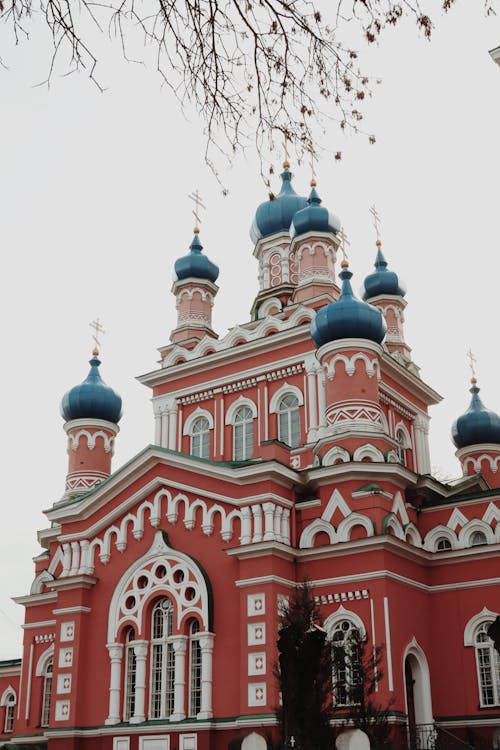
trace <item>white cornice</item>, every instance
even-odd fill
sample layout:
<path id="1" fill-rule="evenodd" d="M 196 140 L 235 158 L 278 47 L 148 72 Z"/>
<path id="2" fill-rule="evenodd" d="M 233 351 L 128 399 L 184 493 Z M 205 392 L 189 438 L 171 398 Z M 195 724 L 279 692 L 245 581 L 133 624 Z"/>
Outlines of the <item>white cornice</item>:
<path id="1" fill-rule="evenodd" d="M 367 478 L 372 481 L 376 478 L 392 482 L 402 488 L 412 487 L 416 485 L 418 476 L 400 463 L 382 463 L 372 462 L 354 461 L 347 463 L 341 463 L 331 466 L 312 468 L 303 473 L 307 473 L 307 481 L 312 481 L 319 486 L 332 483 L 335 479 L 345 481 L 357 479 L 361 482 L 366 482 Z"/>
<path id="2" fill-rule="evenodd" d="M 98 579 L 89 575 L 76 575 L 72 576 L 69 576 L 49 582 L 46 585 L 54 590 L 88 589 L 92 588 L 96 584 Z"/>
<path id="3" fill-rule="evenodd" d="M 57 592 L 46 592 L 39 594 L 27 595 L 12 597 L 12 600 L 16 603 L 27 607 L 32 606 L 38 606 L 52 603 L 57 601 Z"/>
<path id="4" fill-rule="evenodd" d="M 297 549 L 278 542 L 270 541 L 243 545 L 225 550 L 228 555 L 240 559 L 252 559 L 257 557 L 268 556 L 278 557 L 289 560 L 293 560 L 297 554 Z"/>

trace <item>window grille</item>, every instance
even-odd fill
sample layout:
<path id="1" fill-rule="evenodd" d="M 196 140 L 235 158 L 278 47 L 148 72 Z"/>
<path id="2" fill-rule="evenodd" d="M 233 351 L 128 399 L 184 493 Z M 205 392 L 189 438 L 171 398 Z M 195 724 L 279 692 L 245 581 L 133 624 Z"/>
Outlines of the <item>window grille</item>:
<path id="1" fill-rule="evenodd" d="M 209 459 L 210 457 L 210 431 L 209 422 L 206 417 L 199 417 L 193 424 L 191 432 L 191 454 L 200 458 Z"/>
<path id="2" fill-rule="evenodd" d="M 298 447 L 300 443 L 300 426 L 299 403 L 297 397 L 292 394 L 287 394 L 280 400 L 278 408 L 278 439 L 292 448 Z"/>
<path id="3" fill-rule="evenodd" d="M 500 705 L 500 657 L 487 633 L 488 628 L 492 623 L 487 621 L 480 624 L 476 631 L 474 641 L 476 657 L 480 703 L 481 707 L 494 706 Z"/>
<path id="4" fill-rule="evenodd" d="M 127 721 L 134 715 L 135 707 L 136 668 L 136 656 L 132 642 L 134 639 L 134 631 L 130 628 L 126 635 L 126 652 L 125 656 L 126 660 L 125 671 L 125 691 L 124 714 L 124 720 Z"/>
<path id="5" fill-rule="evenodd" d="M 198 636 L 200 628 L 198 621 L 194 620 L 191 623 L 189 632 L 190 638 L 190 680 L 189 703 L 189 716 L 196 717 L 201 709 L 201 675 L 202 671 L 201 648 Z"/>
<path id="6" fill-rule="evenodd" d="M 362 679 L 360 637 L 359 630 L 348 620 L 341 620 L 335 626 L 331 640 L 332 646 L 333 672 L 333 685 L 334 701 L 337 706 L 357 705 L 360 701 L 359 691 L 362 687 Z"/>
<path id="7" fill-rule="evenodd" d="M 241 406 L 236 412 L 234 419 L 234 460 L 238 461 L 250 459 L 253 453 L 253 442 L 254 438 L 253 429 L 253 417 L 251 409 L 247 406 Z"/>
<path id="8" fill-rule="evenodd" d="M 152 615 L 151 669 L 151 685 L 150 718 L 154 719 L 170 717 L 174 709 L 174 652 L 171 638 L 173 630 L 173 604 L 168 598 L 164 598 L 155 605 Z"/>
<path id="9" fill-rule="evenodd" d="M 7 698 L 5 704 L 5 714 L 4 733 L 9 733 L 13 732 L 15 712 L 16 699 L 16 695 L 14 693 L 10 693 Z"/>
<path id="10" fill-rule="evenodd" d="M 53 659 L 52 657 L 47 660 L 43 674 L 43 686 L 42 701 L 41 722 L 41 726 L 45 727 L 49 725 L 51 704 L 53 673 Z"/>

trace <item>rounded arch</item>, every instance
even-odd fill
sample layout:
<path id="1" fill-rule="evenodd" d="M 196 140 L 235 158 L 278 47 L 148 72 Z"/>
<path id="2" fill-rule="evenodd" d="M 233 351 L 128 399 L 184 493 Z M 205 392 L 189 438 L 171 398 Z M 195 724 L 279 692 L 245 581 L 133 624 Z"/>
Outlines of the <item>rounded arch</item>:
<path id="1" fill-rule="evenodd" d="M 351 533 L 354 527 L 359 526 L 363 527 L 365 529 L 367 537 L 374 535 L 373 523 L 370 518 L 359 513 L 351 513 L 348 517 L 343 519 L 340 523 L 337 530 L 337 541 L 342 542 L 350 540 Z"/>
<path id="2" fill-rule="evenodd" d="M 362 461 L 366 459 L 375 462 L 380 462 L 385 463 L 383 453 L 379 449 L 374 446 L 370 444 L 366 444 L 361 446 L 354 451 L 353 457 L 353 461 Z"/>
<path id="3" fill-rule="evenodd" d="M 54 654 L 54 644 L 52 643 L 39 657 L 36 664 L 35 671 L 35 676 L 41 677 L 45 675 L 46 670 L 48 662 L 53 658 Z"/>
<path id="4" fill-rule="evenodd" d="M 480 519 L 473 519 L 465 524 L 460 531 L 458 537 L 459 546 L 466 548 L 469 547 L 474 546 L 472 538 L 476 532 L 480 532 L 485 535 L 486 544 L 491 544 L 495 542 L 495 535 L 489 524 Z"/>
<path id="5" fill-rule="evenodd" d="M 149 551 L 135 562 L 123 573 L 112 595 L 109 607 L 107 643 L 116 642 L 116 636 L 123 624 L 127 623 L 136 628 L 136 633 L 140 633 L 145 608 L 152 599 L 164 595 L 171 598 L 176 607 L 177 629 L 185 614 L 190 613 L 194 616 L 199 616 L 205 631 L 211 631 L 213 617 L 211 588 L 204 572 L 189 556 L 170 547 L 162 531 L 157 531 L 152 545 Z"/>
<path id="6" fill-rule="evenodd" d="M 412 681 L 412 697 L 416 724 L 433 724 L 433 716 L 430 675 L 427 659 L 423 650 L 414 637 L 406 648 L 403 655 L 403 680 L 405 687 L 405 694 L 406 712 L 408 715 L 409 705 L 408 682 L 406 678 L 407 670 L 410 670 Z"/>
<path id="7" fill-rule="evenodd" d="M 402 444 L 404 448 L 408 449 L 412 447 L 411 438 L 409 431 L 405 424 L 400 420 L 395 426 L 394 433 L 396 437 L 399 433 L 403 439 Z"/>
<path id="8" fill-rule="evenodd" d="M 416 547 L 422 547 L 422 539 L 420 534 L 416 526 L 411 522 L 405 526 L 404 530 L 406 539 L 411 544 Z"/>
<path id="9" fill-rule="evenodd" d="M 17 695 L 15 689 L 9 684 L 5 690 L 0 698 L 0 706 L 5 707 L 8 702 L 11 703 L 13 701 L 8 699 L 14 698 L 14 703 L 17 702 Z"/>
<path id="10" fill-rule="evenodd" d="M 389 512 L 384 518 L 382 522 L 382 534 L 391 534 L 403 541 L 405 541 L 405 533 L 400 521 L 396 515 L 392 512 Z"/>
<path id="11" fill-rule="evenodd" d="M 323 466 L 327 466 L 334 465 L 340 463 L 346 463 L 350 462 L 351 458 L 349 452 L 345 449 L 339 446 L 334 446 L 323 456 L 322 463 Z"/>
<path id="12" fill-rule="evenodd" d="M 52 582 L 54 580 L 54 576 L 47 570 L 44 570 L 37 575 L 34 579 L 31 585 L 30 590 L 30 595 L 42 593 L 44 588 L 45 584 Z"/>
<path id="13" fill-rule="evenodd" d="M 278 297 L 271 297 L 263 302 L 260 306 L 258 312 L 258 318 L 262 319 L 270 315 L 276 314 L 282 312 L 282 304 Z"/>
<path id="14" fill-rule="evenodd" d="M 200 407 L 197 407 L 186 419 L 184 423 L 183 435 L 191 435 L 194 423 L 200 418 L 204 418 L 207 419 L 209 425 L 209 429 L 213 429 L 214 425 L 213 415 L 207 410 Z"/>
<path id="15" fill-rule="evenodd" d="M 293 395 L 297 398 L 299 407 L 304 404 L 304 400 L 302 392 L 297 386 L 291 385 L 286 382 L 273 394 L 270 400 L 269 411 L 271 413 L 276 413 L 279 407 L 279 404 L 282 398 L 287 395 Z"/>
<path id="16" fill-rule="evenodd" d="M 426 534 L 423 544 L 423 548 L 428 551 L 435 551 L 438 539 L 445 538 L 450 542 L 452 550 L 457 548 L 457 538 L 455 532 L 447 526 L 440 524 Z"/>
<path id="17" fill-rule="evenodd" d="M 241 396 L 229 406 L 226 412 L 225 423 L 227 425 L 234 424 L 234 420 L 237 410 L 243 406 L 248 407 L 251 411 L 253 419 L 257 417 L 257 408 L 255 404 L 251 399 Z"/>
<path id="18" fill-rule="evenodd" d="M 306 549 L 314 547 L 314 540 L 316 535 L 321 532 L 326 533 L 331 544 L 334 544 L 337 540 L 337 535 L 334 527 L 330 523 L 323 519 L 316 519 L 303 530 L 299 542 L 299 548 Z"/>
<path id="19" fill-rule="evenodd" d="M 334 612 L 324 621 L 323 626 L 327 632 L 329 638 L 331 637 L 336 625 L 343 620 L 347 620 L 358 630 L 362 640 L 366 640 L 366 628 L 361 618 L 353 611 L 345 609 L 343 605 L 340 605 L 338 609 Z"/>
<path id="20" fill-rule="evenodd" d="M 475 646 L 475 634 L 478 627 L 485 621 L 492 622 L 495 620 L 499 613 L 490 610 L 484 607 L 482 611 L 472 616 L 466 624 L 464 631 L 464 646 Z"/>

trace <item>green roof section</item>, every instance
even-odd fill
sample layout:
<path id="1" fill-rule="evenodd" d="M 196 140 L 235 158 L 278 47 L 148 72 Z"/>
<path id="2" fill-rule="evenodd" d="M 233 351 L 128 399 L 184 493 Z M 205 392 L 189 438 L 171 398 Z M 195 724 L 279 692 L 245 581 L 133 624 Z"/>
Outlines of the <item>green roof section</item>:
<path id="1" fill-rule="evenodd" d="M 22 660 L 21 658 L 18 658 L 14 659 L 0 660 L 0 669 L 5 668 L 19 666 L 21 666 Z"/>

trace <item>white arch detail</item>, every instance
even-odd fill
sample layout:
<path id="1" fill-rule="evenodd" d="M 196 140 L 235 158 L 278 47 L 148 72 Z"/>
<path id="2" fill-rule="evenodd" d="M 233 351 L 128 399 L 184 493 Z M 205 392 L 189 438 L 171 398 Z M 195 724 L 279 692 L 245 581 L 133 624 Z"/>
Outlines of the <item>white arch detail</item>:
<path id="1" fill-rule="evenodd" d="M 343 362 L 347 376 L 353 376 L 355 372 L 356 361 L 364 361 L 366 372 L 370 378 L 377 374 L 377 378 L 380 379 L 380 365 L 377 357 L 373 357 L 371 360 L 368 355 L 363 352 L 357 352 L 351 357 L 338 353 L 328 362 L 327 368 L 327 372 L 329 379 L 334 379 L 335 375 L 335 367 L 338 362 Z"/>
<path id="2" fill-rule="evenodd" d="M 323 466 L 328 466 L 333 465 L 338 462 L 346 463 L 350 462 L 351 458 L 349 452 L 345 449 L 339 446 L 334 446 L 323 456 L 322 463 Z"/>
<path id="3" fill-rule="evenodd" d="M 486 621 L 494 622 L 499 613 L 492 611 L 485 607 L 484 607 L 482 611 L 472 616 L 468 621 L 464 629 L 464 646 L 473 646 L 475 645 L 474 641 L 475 631 L 480 624 Z"/>
<path id="4" fill-rule="evenodd" d="M 386 522 L 384 525 L 385 529 L 385 533 L 388 534 L 391 529 L 395 535 L 399 540 L 405 541 L 405 533 L 402 525 L 400 521 L 395 514 L 391 512 L 386 518 Z"/>
<path id="5" fill-rule="evenodd" d="M 241 396 L 240 396 L 230 405 L 226 412 L 225 423 L 226 425 L 230 425 L 234 424 L 235 414 L 238 409 L 243 406 L 247 406 L 251 410 L 253 419 L 257 417 L 257 408 L 255 404 L 251 399 Z"/>
<path id="6" fill-rule="evenodd" d="M 183 435 L 191 435 L 194 423 L 200 418 L 206 418 L 209 424 L 209 429 L 213 429 L 214 425 L 213 415 L 207 410 L 200 407 L 197 407 L 186 419 L 184 423 Z"/>
<path id="7" fill-rule="evenodd" d="M 490 526 L 484 521 L 480 519 L 472 519 L 461 529 L 458 536 L 459 546 L 464 547 L 469 547 L 471 543 L 471 536 L 477 531 L 484 533 L 486 538 L 487 544 L 491 544 L 495 542 L 495 536 Z"/>
<path id="8" fill-rule="evenodd" d="M 402 433 L 404 438 L 404 442 L 403 447 L 406 449 L 412 449 L 412 443 L 410 434 L 405 424 L 400 420 L 395 426 L 394 431 L 394 435 L 397 436 L 398 432 Z"/>
<path id="9" fill-rule="evenodd" d="M 367 537 L 374 536 L 373 522 L 367 516 L 354 512 L 340 522 L 337 531 L 337 541 L 342 542 L 349 541 L 352 529 L 357 526 L 361 526 L 367 531 Z"/>
<path id="10" fill-rule="evenodd" d="M 458 545 L 458 541 L 455 532 L 445 525 L 439 524 L 426 534 L 423 544 L 424 549 L 431 552 L 436 551 L 436 544 L 439 538 L 444 538 L 448 539 L 451 545 L 451 549 L 457 549 Z"/>
<path id="11" fill-rule="evenodd" d="M 404 529 L 405 535 L 406 540 L 410 542 L 414 546 L 419 548 L 422 547 L 422 538 L 417 528 L 413 522 L 411 522 L 406 525 Z"/>
<path id="12" fill-rule="evenodd" d="M 328 618 L 324 621 L 323 626 L 326 630 L 328 634 L 328 637 L 331 637 L 336 624 L 340 621 L 345 620 L 349 620 L 358 630 L 362 639 L 366 640 L 366 628 L 361 618 L 353 611 L 345 609 L 343 605 L 340 605 L 337 610 L 328 616 Z"/>
<path id="13" fill-rule="evenodd" d="M 259 319 L 263 319 L 269 315 L 269 311 L 273 309 L 273 307 L 277 307 L 279 312 L 283 311 L 282 310 L 282 304 L 280 300 L 275 297 L 271 297 L 263 302 L 260 306 L 258 311 L 258 315 Z"/>
<path id="14" fill-rule="evenodd" d="M 38 658 L 35 670 L 35 675 L 39 677 L 43 676 L 45 671 L 47 662 L 50 658 L 54 656 L 54 652 L 55 650 L 53 642 Z"/>
<path id="15" fill-rule="evenodd" d="M 269 413 L 275 413 L 278 411 L 279 403 L 284 396 L 289 395 L 293 395 L 297 398 L 299 407 L 304 404 L 303 392 L 296 386 L 288 384 L 286 381 L 273 395 L 270 400 L 269 409 Z"/>
<path id="16" fill-rule="evenodd" d="M 359 447 L 354 451 L 353 457 L 353 461 L 361 461 L 366 458 L 368 458 L 374 462 L 384 462 L 384 457 L 382 452 L 374 446 L 370 444 L 366 444 Z"/>
<path id="17" fill-rule="evenodd" d="M 44 584 L 50 582 L 54 580 L 54 576 L 47 570 L 43 570 L 35 577 L 31 585 L 30 590 L 30 595 L 42 593 Z"/>
<path id="18" fill-rule="evenodd" d="M 15 689 L 9 684 L 5 690 L 0 698 L 0 706 L 4 707 L 7 703 L 7 701 L 10 696 L 14 696 L 15 701 L 17 704 L 17 695 Z"/>
<path id="19" fill-rule="evenodd" d="M 406 691 L 406 681 L 404 678 L 404 674 L 406 659 L 410 657 L 410 665 L 416 664 L 415 674 L 412 667 L 412 675 L 414 679 L 414 696 L 415 718 L 417 724 L 433 724 L 433 716 L 430 675 L 427 659 L 423 650 L 414 637 L 411 642 L 407 645 L 403 655 L 403 683 L 405 686 L 405 701 L 408 714 L 408 697 Z"/>
<path id="20" fill-rule="evenodd" d="M 314 539 L 318 533 L 323 532 L 327 534 L 331 545 L 337 541 L 337 534 L 334 527 L 328 522 L 321 518 L 320 519 L 316 519 L 303 530 L 299 542 L 299 548 L 306 549 L 314 547 Z"/>

